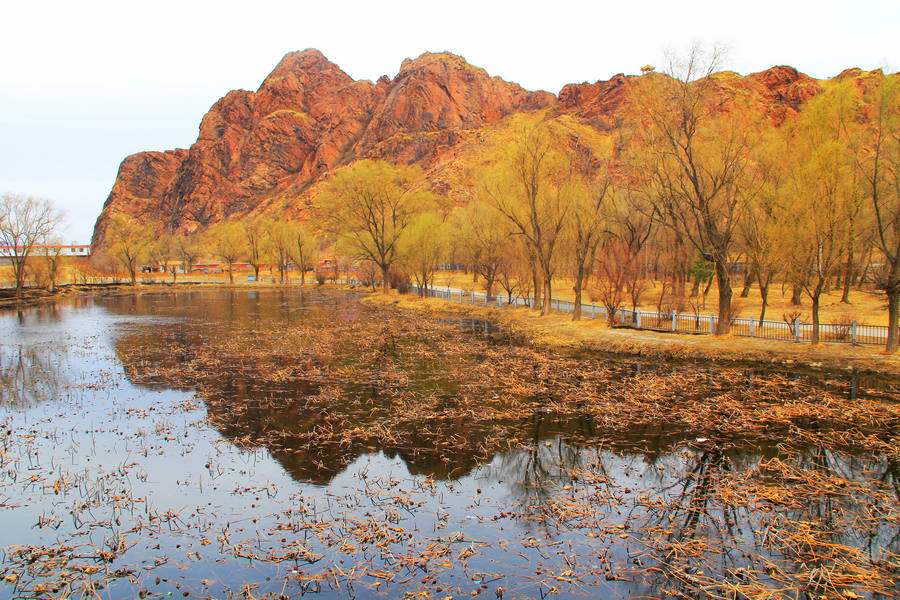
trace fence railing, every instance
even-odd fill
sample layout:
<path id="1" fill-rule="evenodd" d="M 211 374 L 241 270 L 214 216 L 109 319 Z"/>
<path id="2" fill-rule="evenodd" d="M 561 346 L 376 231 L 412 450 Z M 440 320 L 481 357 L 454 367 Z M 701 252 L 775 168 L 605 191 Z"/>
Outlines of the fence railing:
<path id="1" fill-rule="evenodd" d="M 704 315 L 695 313 L 659 312 L 640 310 L 617 309 L 613 316 L 613 323 L 617 326 L 660 331 L 711 335 L 715 330 L 719 319 L 713 314 Z M 737 336 L 808 343 L 812 339 L 813 325 L 796 319 L 791 322 L 763 320 L 748 318 L 732 318 L 730 325 L 731 334 Z M 888 326 L 859 324 L 855 320 L 848 323 L 819 323 L 819 338 L 821 342 L 881 345 L 887 344 Z M 493 295 L 450 288 L 427 288 L 425 295 L 419 286 L 412 285 L 410 289 L 411 293 L 444 299 L 448 301 L 498 307 L 531 307 L 534 297 Z M 602 319 L 608 320 L 606 306 L 593 304 L 582 304 L 582 318 Z M 552 299 L 551 310 L 562 313 L 573 313 L 575 306 L 570 300 Z"/>

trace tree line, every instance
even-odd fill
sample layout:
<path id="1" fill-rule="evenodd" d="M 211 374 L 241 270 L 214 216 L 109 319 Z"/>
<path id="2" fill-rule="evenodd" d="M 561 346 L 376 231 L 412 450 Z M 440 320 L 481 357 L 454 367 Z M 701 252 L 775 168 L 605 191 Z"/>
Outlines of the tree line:
<path id="1" fill-rule="evenodd" d="M 463 201 L 435 192 L 421 168 L 363 159 L 338 170 L 320 186 L 303 221 L 263 216 L 219 223 L 198 234 L 158 235 L 151 225 L 123 214 L 113 215 L 108 228 L 108 251 L 136 282 L 136 268 L 148 262 L 188 272 L 201 256 L 216 256 L 233 278 L 232 265 L 248 261 L 258 276 L 263 263 L 276 267 L 283 282 L 294 268 L 302 280 L 323 255 L 354 264 L 357 277 L 384 289 L 413 281 L 423 290 L 433 285 L 438 264 L 461 264 L 492 294 L 533 298 L 532 308 L 547 314 L 559 280 L 572 281 L 577 321 L 585 293 L 604 305 L 611 321 L 621 308 L 641 306 L 652 281 L 663 282 L 659 298 L 688 299 L 697 312 L 714 288 L 718 296 L 717 334 L 729 333 L 736 293 L 746 297 L 754 283 L 761 298 L 760 322 L 764 320 L 770 291 L 777 281 L 790 290 L 793 304 L 810 301 L 813 325 L 812 343 L 819 342 L 820 300 L 827 289 L 840 288 L 845 302 L 853 286 L 873 285 L 884 293 L 889 315 L 888 351 L 897 350 L 900 335 L 900 77 L 879 75 L 831 81 L 794 115 L 777 124 L 752 105 L 752 97 L 723 91 L 716 59 L 695 50 L 683 60 L 671 59 L 665 75 L 649 70 L 629 83 L 630 106 L 616 128 L 590 140 L 564 120 L 548 118 L 521 129 L 491 160 Z"/>

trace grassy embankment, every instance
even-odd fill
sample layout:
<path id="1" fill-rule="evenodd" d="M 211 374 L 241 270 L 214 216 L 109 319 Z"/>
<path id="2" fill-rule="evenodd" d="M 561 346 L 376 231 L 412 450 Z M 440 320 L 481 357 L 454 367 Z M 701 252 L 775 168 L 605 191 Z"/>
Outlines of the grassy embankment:
<path id="1" fill-rule="evenodd" d="M 861 324 L 876 325 L 888 325 L 886 297 L 879 289 L 851 289 L 848 303 L 841 303 L 841 289 L 834 288 L 821 296 L 820 313 L 822 323 L 835 323 L 855 319 Z M 798 311 L 801 322 L 812 322 L 810 299 L 804 294 L 801 307 L 790 305 L 791 290 L 774 283 L 770 287 L 766 320 L 781 321 L 785 315 Z M 735 317 L 758 318 L 761 310 L 761 301 L 758 286 L 752 285 L 748 298 L 739 298 L 743 283 L 739 280 L 735 285 L 732 304 Z M 483 280 L 474 283 L 472 275 L 455 272 L 438 272 L 435 278 L 435 287 L 450 287 L 483 293 L 485 289 Z M 660 282 L 654 282 L 642 296 L 639 309 L 656 312 L 661 291 Z M 701 302 L 701 298 L 673 299 L 670 288 L 663 299 L 662 305 L 664 313 L 681 304 L 678 312 L 693 313 L 690 301 Z M 553 298 L 574 301 L 573 281 L 561 278 L 554 281 Z M 698 312 L 705 315 L 718 312 L 718 293 L 714 283 L 707 296 L 705 306 Z M 491 294 L 505 294 L 499 284 L 495 284 Z M 591 303 L 589 290 L 585 290 L 583 302 Z M 632 308 L 627 296 L 624 300 L 625 308 Z"/>
<path id="2" fill-rule="evenodd" d="M 523 308 L 498 308 L 456 303 L 433 298 L 420 298 L 416 296 L 370 294 L 363 301 L 377 305 L 437 314 L 453 314 L 493 320 L 509 332 L 525 336 L 539 346 L 550 348 L 562 348 L 627 355 L 666 360 L 712 361 L 719 363 L 755 363 L 765 365 L 873 373 L 900 377 L 900 357 L 884 353 L 880 347 L 853 346 L 849 344 L 824 344 L 816 345 L 728 336 L 716 337 L 705 335 L 674 334 L 651 331 L 608 327 L 604 321 L 587 319 L 573 323 L 570 315 L 554 313 L 541 317 L 538 312 Z"/>

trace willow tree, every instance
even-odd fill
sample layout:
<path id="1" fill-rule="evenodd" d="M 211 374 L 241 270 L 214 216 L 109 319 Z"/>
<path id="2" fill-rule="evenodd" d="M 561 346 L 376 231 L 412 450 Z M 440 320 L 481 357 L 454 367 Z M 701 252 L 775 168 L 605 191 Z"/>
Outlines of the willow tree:
<path id="1" fill-rule="evenodd" d="M 747 154 L 753 143 L 755 125 L 740 118 L 750 110 L 742 110 L 740 97 L 731 97 L 732 109 L 723 114 L 718 96 L 724 90 L 717 85 L 714 71 L 719 65 L 719 55 L 715 52 L 709 57 L 695 46 L 684 60 L 671 57 L 667 74 L 650 73 L 641 77 L 632 87 L 633 97 L 641 114 L 633 124 L 635 135 L 632 146 L 638 150 L 632 155 L 633 179 L 647 189 L 647 196 L 652 203 L 654 217 L 697 250 L 702 257 L 713 264 L 718 287 L 719 303 L 716 335 L 729 334 L 732 312 L 732 284 L 729 266 L 740 223 L 745 217 L 753 183 L 747 181 Z"/>
<path id="2" fill-rule="evenodd" d="M 486 294 L 492 296 L 493 287 L 499 276 L 506 257 L 505 248 L 510 245 L 510 228 L 508 219 L 487 202 L 484 197 L 479 197 L 455 212 L 451 219 L 451 226 L 457 236 L 457 250 L 465 261 L 471 266 L 476 276 L 480 276 L 484 279 Z"/>
<path id="3" fill-rule="evenodd" d="M 227 266 L 230 284 L 234 284 L 233 265 L 245 256 L 246 248 L 244 227 L 238 221 L 223 221 L 210 228 L 206 233 L 207 243 L 213 254 L 225 262 Z"/>
<path id="4" fill-rule="evenodd" d="M 324 186 L 321 205 L 326 212 L 325 216 L 330 230 L 339 236 L 341 245 L 353 253 L 356 259 L 373 261 L 381 269 L 384 294 L 389 292 L 389 281 L 388 272 L 400 257 L 402 239 L 413 218 L 431 203 L 431 194 L 419 187 L 422 175 L 418 168 L 394 166 L 384 161 L 363 160 L 338 170 Z"/>
<path id="5" fill-rule="evenodd" d="M 269 222 L 269 234 L 271 254 L 277 265 L 279 273 L 279 282 L 283 284 L 287 281 L 289 283 L 288 269 L 294 253 L 294 235 L 295 225 L 293 222 L 285 220 L 273 220 Z"/>
<path id="6" fill-rule="evenodd" d="M 186 233 L 173 236 L 173 244 L 176 255 L 181 262 L 183 271 L 186 275 L 190 273 L 194 264 L 203 252 L 203 246 L 197 233 Z"/>
<path id="7" fill-rule="evenodd" d="M 140 262 L 148 259 L 149 252 L 156 238 L 150 225 L 123 213 L 116 213 L 111 219 L 107 232 L 107 238 L 110 244 L 109 251 L 121 264 L 129 274 L 131 285 L 135 286 L 137 282 L 136 273 Z"/>
<path id="8" fill-rule="evenodd" d="M 856 168 L 862 179 L 864 192 L 874 214 L 874 244 L 885 259 L 882 268 L 875 271 L 877 285 L 885 292 L 888 302 L 889 327 L 886 348 L 887 352 L 896 352 L 900 346 L 900 75 L 895 74 L 888 76 L 876 76 L 869 83 L 870 87 L 857 109 L 858 117 L 848 122 L 862 123 L 855 135 L 850 136 Z"/>
<path id="9" fill-rule="evenodd" d="M 779 226 L 780 194 L 784 188 L 789 174 L 789 165 L 783 160 L 788 152 L 783 132 L 773 128 L 764 135 L 755 149 L 755 164 L 760 176 L 760 184 L 753 202 L 749 208 L 748 218 L 740 224 L 741 243 L 746 254 L 749 268 L 758 283 L 761 300 L 761 308 L 758 325 L 762 328 L 766 315 L 770 286 L 776 274 L 781 270 L 784 260 L 779 251 L 779 236 L 783 234 Z"/>
<path id="10" fill-rule="evenodd" d="M 243 225 L 243 230 L 245 239 L 247 256 L 254 271 L 254 277 L 255 281 L 259 281 L 259 273 L 262 263 L 268 258 L 271 247 L 271 237 L 270 233 L 273 228 L 274 221 L 265 217 L 260 217 Z"/>
<path id="11" fill-rule="evenodd" d="M 537 300 L 538 278 L 542 288 L 541 316 L 550 312 L 552 296 L 552 280 L 556 266 L 557 254 L 570 206 L 565 196 L 567 172 L 565 160 L 551 139 L 550 133 L 545 126 L 539 126 L 523 131 L 509 153 L 484 183 L 483 189 L 491 204 L 509 220 L 515 235 L 521 236 L 525 241 L 534 266 L 535 294 Z"/>
<path id="12" fill-rule="evenodd" d="M 582 312 L 582 296 L 586 278 L 592 269 L 601 239 L 609 231 L 608 222 L 611 215 L 609 204 L 614 193 L 611 161 L 609 155 L 597 158 L 589 148 L 578 145 L 571 152 L 569 174 L 565 195 L 567 199 L 569 216 L 567 220 L 566 235 L 574 279 L 573 289 L 575 296 L 572 320 L 580 320 Z"/>
<path id="13" fill-rule="evenodd" d="M 305 278 L 307 270 L 314 265 L 317 248 L 316 238 L 306 225 L 296 221 L 290 221 L 292 236 L 292 246 L 291 257 L 300 274 L 301 285 L 305 284 Z"/>
<path id="14" fill-rule="evenodd" d="M 803 288 L 812 301 L 813 328 L 811 342 L 817 344 L 820 337 L 819 302 L 830 277 L 836 273 L 840 264 L 850 221 L 848 214 L 856 191 L 853 181 L 847 143 L 841 123 L 841 113 L 845 107 L 834 97 L 823 95 L 810 101 L 794 123 L 781 127 L 788 141 L 783 161 L 788 165 L 777 222 L 782 232 L 776 237 L 783 250 L 782 255 L 786 263 L 797 275 L 802 274 Z"/>
<path id="15" fill-rule="evenodd" d="M 446 258 L 449 248 L 449 227 L 436 212 L 429 211 L 420 214 L 413 218 L 406 233 L 400 243 L 403 266 L 419 288 L 419 294 L 424 296 L 429 287 L 433 287 L 434 274 L 437 267 Z"/>

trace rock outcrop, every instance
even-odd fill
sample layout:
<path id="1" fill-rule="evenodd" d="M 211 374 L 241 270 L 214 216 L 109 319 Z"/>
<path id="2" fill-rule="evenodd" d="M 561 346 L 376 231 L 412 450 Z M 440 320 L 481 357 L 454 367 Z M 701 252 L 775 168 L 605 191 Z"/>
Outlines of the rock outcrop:
<path id="1" fill-rule="evenodd" d="M 530 92 L 467 63 L 463 58 L 447 53 L 427 53 L 414 60 L 405 60 L 393 81 L 384 76 L 375 83 L 354 80 L 316 50 L 288 53 L 255 91 L 231 91 L 213 105 L 201 122 L 197 141 L 188 149 L 166 153 L 146 152 L 129 157 L 122 163 L 116 183 L 95 226 L 93 245 L 103 246 L 109 213 L 117 210 L 143 217 L 152 206 L 153 218 L 170 231 L 195 230 L 235 215 L 245 214 L 266 206 L 271 199 L 285 192 L 296 195 L 337 167 L 362 157 L 387 157 L 396 162 L 431 164 L 445 147 L 451 147 L 460 140 L 460 132 L 493 123 L 514 112 L 536 110 L 553 104 L 557 98 L 548 92 Z"/>

